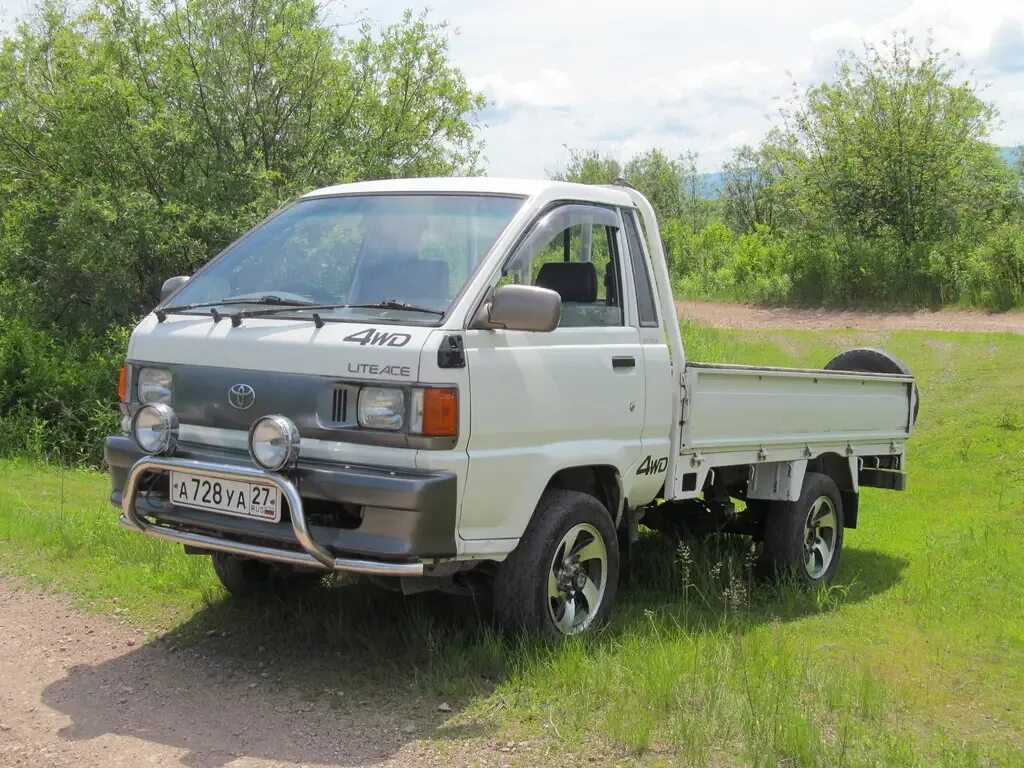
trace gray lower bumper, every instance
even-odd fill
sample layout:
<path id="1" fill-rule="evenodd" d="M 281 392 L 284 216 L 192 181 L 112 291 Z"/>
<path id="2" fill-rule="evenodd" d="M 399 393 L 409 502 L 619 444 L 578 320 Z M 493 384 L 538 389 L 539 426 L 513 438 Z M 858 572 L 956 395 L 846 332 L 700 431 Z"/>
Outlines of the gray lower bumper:
<path id="1" fill-rule="evenodd" d="M 455 557 L 455 476 L 449 473 L 427 474 L 357 467 L 299 466 L 290 477 L 245 465 L 239 458 L 133 456 L 138 449 L 125 437 L 110 437 L 105 450 L 115 486 L 110 499 L 121 508 L 120 523 L 127 529 L 195 548 L 332 571 L 347 571 L 381 575 L 416 576 L 432 573 L 438 561 Z M 287 519 L 279 523 L 243 519 L 151 501 L 142 484 L 172 469 L 195 472 L 226 480 L 255 480 L 277 486 L 287 507 Z M 361 506 L 364 520 L 356 529 L 310 524 L 303 495 L 316 500 Z"/>

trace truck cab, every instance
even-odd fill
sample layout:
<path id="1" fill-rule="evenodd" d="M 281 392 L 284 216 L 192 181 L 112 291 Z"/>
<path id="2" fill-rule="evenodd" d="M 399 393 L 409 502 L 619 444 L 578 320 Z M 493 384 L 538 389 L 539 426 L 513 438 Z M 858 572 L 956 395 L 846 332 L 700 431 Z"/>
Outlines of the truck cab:
<path id="1" fill-rule="evenodd" d="M 607 619 L 614 598 L 621 554 L 643 517 L 662 529 L 695 515 L 764 540 L 770 566 L 815 585 L 834 577 L 845 526 L 855 525 L 860 483 L 902 488 L 904 449 L 916 412 L 917 388 L 900 362 L 878 350 L 845 357 L 842 370 L 808 372 L 687 365 L 654 212 L 642 195 L 625 185 L 594 186 L 545 181 L 468 178 L 369 182 L 318 189 L 276 212 L 191 276 L 169 279 L 160 303 L 133 332 L 122 377 L 122 433 L 107 439 L 105 453 L 122 526 L 210 555 L 227 590 L 243 597 L 272 581 L 355 571 L 412 589 L 482 583 L 494 590 L 497 616 L 504 626 L 558 636 L 585 631 Z"/>

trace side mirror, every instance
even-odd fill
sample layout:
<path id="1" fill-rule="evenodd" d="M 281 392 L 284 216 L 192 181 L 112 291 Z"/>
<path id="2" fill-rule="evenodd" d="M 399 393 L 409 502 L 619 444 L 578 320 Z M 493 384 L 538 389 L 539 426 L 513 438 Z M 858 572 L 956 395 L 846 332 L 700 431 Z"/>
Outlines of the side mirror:
<path id="1" fill-rule="evenodd" d="M 478 312 L 472 324 L 472 328 L 497 329 L 545 332 L 554 330 L 558 326 L 561 309 L 561 297 L 557 292 L 541 287 L 521 285 L 506 285 L 497 289 L 490 301 L 485 303 Z"/>
<path id="2" fill-rule="evenodd" d="M 162 303 L 186 283 L 190 280 L 190 276 L 176 276 L 165 280 L 162 286 L 160 294 L 160 302 Z"/>

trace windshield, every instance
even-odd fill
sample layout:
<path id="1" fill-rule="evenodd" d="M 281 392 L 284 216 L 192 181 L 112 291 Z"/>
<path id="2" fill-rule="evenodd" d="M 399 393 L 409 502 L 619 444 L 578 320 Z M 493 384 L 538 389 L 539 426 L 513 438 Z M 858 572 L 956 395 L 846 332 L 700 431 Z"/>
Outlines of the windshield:
<path id="1" fill-rule="evenodd" d="M 327 197 L 301 200 L 260 225 L 199 273 L 173 299 L 174 306 L 201 304 L 243 309 L 247 298 L 255 305 L 269 302 L 326 305 L 362 305 L 330 308 L 319 312 L 325 320 L 385 319 L 435 324 L 464 286 L 520 206 L 522 198 L 475 195 L 399 194 Z"/>

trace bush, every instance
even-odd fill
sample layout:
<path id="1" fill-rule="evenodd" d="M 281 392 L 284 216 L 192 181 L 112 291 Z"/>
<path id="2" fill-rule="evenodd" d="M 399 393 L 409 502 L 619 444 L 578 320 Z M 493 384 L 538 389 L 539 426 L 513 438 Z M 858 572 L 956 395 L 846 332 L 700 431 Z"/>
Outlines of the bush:
<path id="1" fill-rule="evenodd" d="M 987 237 L 978 245 L 978 233 L 966 233 L 935 243 L 904 244 L 893 230 L 881 229 L 871 238 L 809 228 L 795 228 L 779 231 L 760 224 L 750 233 L 736 237 L 719 221 L 694 234 L 672 228 L 673 245 L 681 255 L 673 264 L 676 290 L 682 295 L 735 299 L 761 304 L 787 304 L 826 306 L 942 306 L 957 302 L 999 310 L 1024 305 L 1024 224 L 995 224 Z"/>
<path id="2" fill-rule="evenodd" d="M 793 284 L 789 274 L 789 258 L 784 242 L 773 236 L 768 227 L 758 224 L 753 232 L 742 236 L 737 240 L 733 253 L 733 264 L 727 268 L 738 296 L 756 303 L 767 304 L 780 304 L 789 300 Z"/>
<path id="3" fill-rule="evenodd" d="M 713 221 L 696 233 L 681 226 L 676 226 L 669 229 L 672 234 L 669 246 L 679 256 L 672 259 L 677 291 L 684 295 L 696 295 L 708 297 L 736 297 L 734 282 L 729 269 L 733 261 L 735 238 L 731 230 L 722 221 Z"/>
<path id="4" fill-rule="evenodd" d="M 128 334 L 127 329 L 112 329 L 101 337 L 84 337 L 73 342 L 60 341 L 45 332 L 0 316 L 0 456 L 28 455 L 34 458 L 97 465 L 101 462 L 104 437 L 117 429 L 119 418 L 115 400 L 118 372 L 123 363 Z"/>
<path id="5" fill-rule="evenodd" d="M 997 310 L 1004 310 L 1024 304 L 1024 226 L 1017 224 L 1004 224 L 997 228 L 979 245 L 968 254 L 964 267 L 963 282 L 965 296 L 961 297 L 975 304 Z"/>

